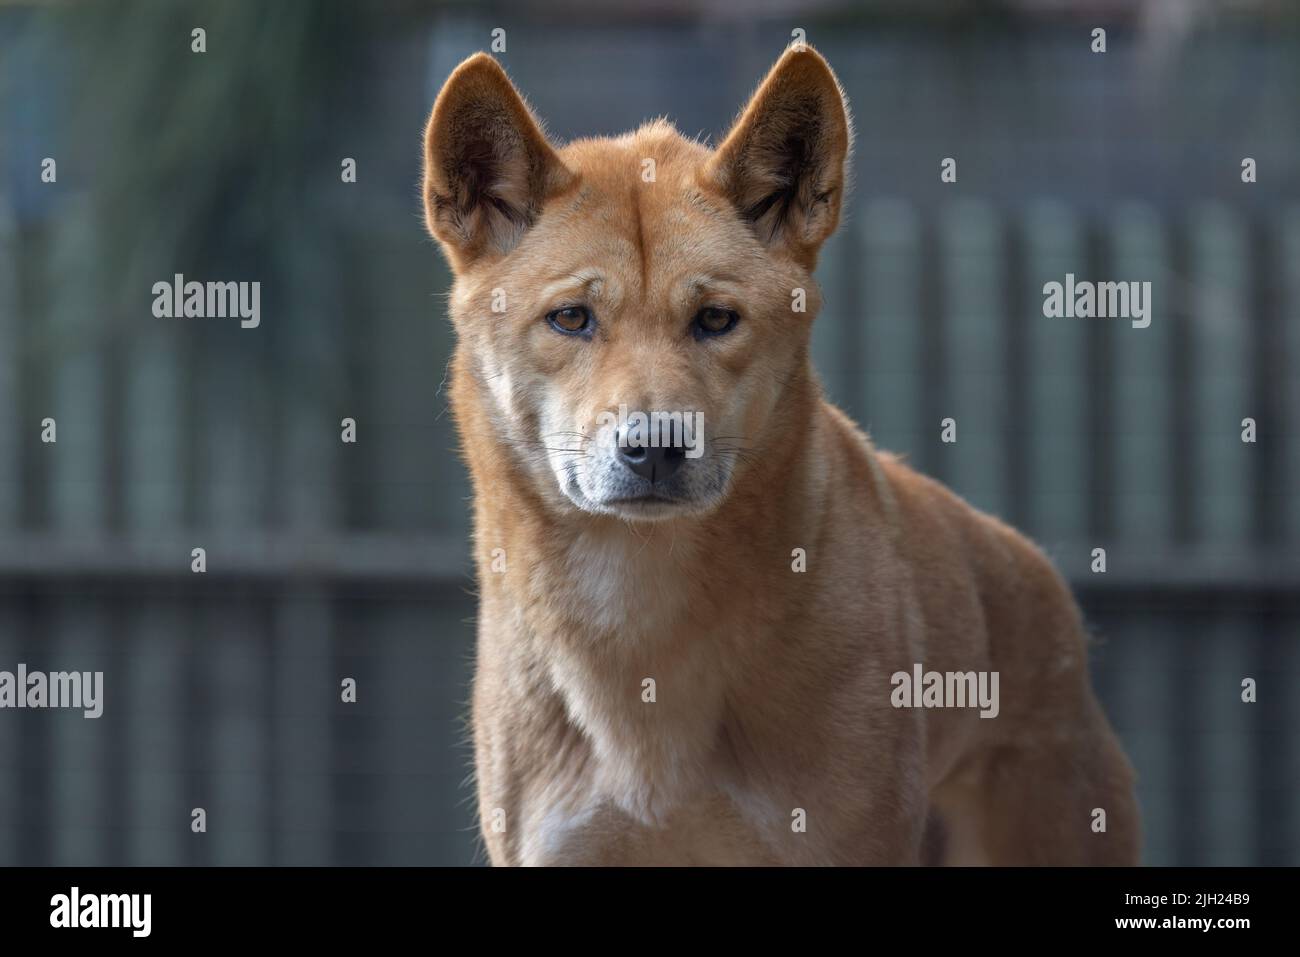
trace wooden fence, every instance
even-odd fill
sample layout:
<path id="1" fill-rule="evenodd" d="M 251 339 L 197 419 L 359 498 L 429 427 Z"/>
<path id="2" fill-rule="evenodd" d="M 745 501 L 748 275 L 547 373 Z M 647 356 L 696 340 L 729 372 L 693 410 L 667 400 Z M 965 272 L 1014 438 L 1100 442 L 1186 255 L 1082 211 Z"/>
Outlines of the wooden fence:
<path id="1" fill-rule="evenodd" d="M 341 256 L 336 272 L 281 270 L 262 330 L 151 318 L 148 274 L 96 274 L 97 248 L 109 235 L 90 207 L 71 204 L 43 223 L 24 224 L 0 208 L 0 665 L 105 671 L 105 717 L 92 722 L 70 713 L 0 713 L 0 863 L 468 863 L 476 859 L 467 749 L 460 744 L 473 632 L 463 472 L 438 387 L 450 344 L 437 293 L 447 281 L 411 214 L 375 216 L 362 237 L 343 220 L 321 256 Z M 1098 636 L 1097 683 L 1140 772 L 1149 863 L 1298 863 L 1300 856 L 1300 494 L 1300 207 L 1253 215 L 1207 203 L 1173 219 L 1148 206 L 1123 206 L 1092 214 L 1051 202 L 1014 208 L 968 199 L 934 211 L 875 197 L 853 210 L 819 270 L 826 301 L 814 350 L 829 393 L 888 447 L 1041 540 L 1075 584 Z M 1077 277 L 1152 282 L 1152 324 L 1044 318 L 1042 284 Z M 341 677 L 360 679 L 358 704 L 339 703 Z M 339 442 L 341 417 L 358 419 L 358 444 Z M 1259 681 L 1259 704 L 1240 703 L 1241 678 Z M 209 834 L 190 833 L 191 808 L 208 810 Z M 190 549 L 207 549 L 209 573 L 190 572 Z M 957 420 L 958 442 L 940 442 L 940 419 Z M 1088 571 L 1094 547 L 1107 549 L 1107 573 Z M 58 443 L 41 443 L 41 419 L 57 420 Z M 1257 420 L 1258 442 L 1241 442 L 1244 417 Z M 275 332 L 293 316 L 294 338 Z"/>

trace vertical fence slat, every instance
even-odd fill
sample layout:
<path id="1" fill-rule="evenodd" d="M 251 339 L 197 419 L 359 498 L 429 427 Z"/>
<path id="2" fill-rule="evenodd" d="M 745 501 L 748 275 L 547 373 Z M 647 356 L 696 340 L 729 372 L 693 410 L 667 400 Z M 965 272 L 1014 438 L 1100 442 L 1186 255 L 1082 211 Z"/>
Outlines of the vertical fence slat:
<path id="1" fill-rule="evenodd" d="M 1218 547 L 1244 544 L 1251 530 L 1250 504 L 1253 491 L 1250 446 L 1241 441 L 1241 419 L 1259 414 L 1252 406 L 1250 337 L 1255 327 L 1250 314 L 1248 245 L 1242 222 L 1229 209 L 1215 203 L 1198 207 L 1189 220 L 1190 262 L 1193 294 L 1191 298 L 1191 371 L 1193 412 L 1190 439 L 1193 443 L 1192 539 L 1200 544 Z"/>
<path id="2" fill-rule="evenodd" d="M 11 715 L 5 715 L 0 721 L 0 868 L 28 863 L 20 859 L 20 830 L 31 823 L 23 821 L 20 789 L 13 783 L 21 780 L 24 769 L 20 767 L 21 749 L 19 722 Z M 22 644 L 19 633 L 21 616 L 11 593 L 0 592 L 0 668 L 11 671 L 21 659 Z"/>
<path id="3" fill-rule="evenodd" d="M 1300 205 L 1291 205 L 1285 209 L 1276 222 L 1279 252 L 1274 266 L 1283 273 L 1278 284 L 1281 291 L 1280 315 L 1286 359 L 1280 366 L 1289 372 L 1278 386 L 1288 418 L 1269 427 L 1285 444 L 1282 489 L 1290 491 L 1274 507 L 1286 510 L 1282 521 L 1286 530 L 1285 540 L 1292 543 L 1300 542 L 1300 495 L 1293 493 L 1300 488 Z"/>
<path id="4" fill-rule="evenodd" d="M 255 866 L 268 864 L 270 819 L 265 784 L 271 771 L 269 730 L 264 723 L 271 690 L 268 673 L 271 662 L 266 655 L 261 623 L 251 596 L 232 590 L 232 600 L 211 606 L 214 624 L 206 654 L 205 678 L 210 690 L 209 701 L 214 713 L 200 718 L 209 722 L 212 736 L 211 763 L 207 777 L 211 790 L 207 807 L 211 861 L 217 865 Z"/>
<path id="5" fill-rule="evenodd" d="M 293 590 L 277 602 L 273 631 L 276 650 L 273 719 L 276 726 L 273 759 L 277 784 L 272 812 L 275 831 L 274 863 L 295 866 L 323 866 L 333 863 L 330 831 L 333 824 L 331 801 L 332 737 L 332 702 L 337 699 L 340 679 L 331 670 L 333 627 L 327 595 L 323 589 L 305 587 Z"/>
<path id="6" fill-rule="evenodd" d="M 181 524 L 183 504 L 183 469 L 180 454 L 183 447 L 180 420 L 181 403 L 180 360 L 173 338 L 173 326 L 162 326 L 172 320 L 157 320 L 132 342 L 126 380 L 125 434 L 118 439 L 125 445 L 125 484 L 124 523 L 134 534 L 144 536 L 176 532 Z"/>
<path id="7" fill-rule="evenodd" d="M 1202 838 L 1201 863 L 1217 866 L 1244 866 L 1253 862 L 1255 826 L 1271 827 L 1273 822 L 1256 822 L 1252 792 L 1260 782 L 1252 763 L 1252 714 L 1241 700 L 1241 678 L 1251 674 L 1248 629 L 1239 621 L 1217 615 L 1205 624 L 1201 647 L 1205 655 L 1197 662 L 1196 687 L 1183 690 L 1197 701 L 1198 738 L 1201 799 L 1197 804 L 1201 814 L 1198 830 Z"/>
<path id="8" fill-rule="evenodd" d="M 133 865 L 173 866 L 186 862 L 181 839 L 188 834 L 190 819 L 184 784 L 193 753 L 185 748 L 186 704 L 182 691 L 186 669 L 183 653 L 186 632 L 185 615 L 177 603 L 153 596 L 126 611 L 123 626 L 129 654 L 122 656 L 132 696 L 125 731 L 132 760 L 124 775 L 129 823 L 125 852 Z M 189 549 L 200 543 L 179 535 L 183 522 L 186 441 L 181 430 L 184 400 L 181 377 L 182 361 L 176 337 L 197 331 L 191 326 L 144 318 L 141 334 L 133 338 L 127 360 L 123 420 L 124 472 L 123 527 L 130 541 L 166 540 L 174 545 L 177 569 L 188 569 Z M 150 285 L 141 278 L 139 288 L 147 291 Z"/>
<path id="9" fill-rule="evenodd" d="M 53 417 L 57 423 L 57 442 L 45 447 L 51 459 L 51 523 L 56 533 L 81 539 L 103 533 L 107 512 L 105 473 L 106 369 L 102 345 L 102 303 L 89 264 L 96 262 L 95 222 L 87 201 L 69 201 L 60 219 L 46 278 L 51 294 L 51 317 L 44 347 L 53 353 L 52 410 L 40 413 L 40 418 Z"/>
<path id="10" fill-rule="evenodd" d="M 269 471 L 268 424 L 269 393 L 267 384 L 249 372 L 248 366 L 253 362 L 254 352 L 243 353 L 228 343 L 219 343 L 219 351 L 212 363 L 213 369 L 204 411 L 207 446 L 204 460 L 207 471 L 201 483 L 200 497 L 206 500 L 209 509 L 205 532 L 214 536 L 235 536 L 259 530 L 260 506 L 267 494 L 264 488 Z M 229 335 L 255 335 L 236 328 L 221 331 Z M 209 566 L 221 559 L 209 550 Z M 191 334 L 213 331 L 190 328 Z"/>
<path id="11" fill-rule="evenodd" d="M 274 596 L 271 625 L 273 692 L 271 719 L 275 729 L 272 758 L 275 782 L 271 813 L 274 833 L 271 854 L 273 863 L 318 866 L 332 863 L 332 712 L 330 706 L 339 686 L 332 672 L 334 629 L 329 591 L 318 583 L 288 586 Z M 312 317 L 315 333 L 302 347 L 291 388 L 278 390 L 278 400 L 284 407 L 284 439 L 277 444 L 279 487 L 275 501 L 287 532 L 296 539 L 311 542 L 331 539 L 343 531 L 342 456 L 359 454 L 358 446 L 341 442 L 341 418 L 360 418 L 360 441 L 368 439 L 368 423 L 359 408 L 340 408 L 339 394 L 346 394 L 347 375 L 339 358 L 346 353 L 339 279 L 323 267 L 332 256 L 323 238 L 327 231 L 319 222 L 314 228 L 298 227 L 295 245 L 302 251 L 292 268 L 293 297 L 301 314 Z"/>
<path id="12" fill-rule="evenodd" d="M 338 488 L 343 447 L 340 420 L 345 416 L 365 418 L 357 409 L 340 409 L 339 397 L 347 392 L 345 313 L 336 262 L 343 254 L 327 242 L 325 236 L 342 224 L 318 220 L 298 224 L 293 241 L 298 254 L 290 268 L 289 280 L 298 323 L 310 323 L 311 331 L 295 349 L 295 362 L 287 375 L 278 377 L 274 401 L 284 410 L 281 419 L 284 434 L 271 452 L 277 457 L 275 472 L 280 481 L 273 501 L 282 523 L 299 535 L 318 535 L 338 530 L 342 514 L 342 504 Z M 429 316 L 430 324 L 441 322 L 442 317 Z M 356 452 L 356 446 L 348 445 L 345 451 Z"/>
<path id="13" fill-rule="evenodd" d="M 20 527 L 22 500 L 20 440 L 37 441 L 35 429 L 25 429 L 19 419 L 19 350 L 18 321 L 19 304 L 17 266 L 19 262 L 17 226 L 4 198 L 0 193 L 0 545 Z M 0 867 L 19 864 L 18 833 L 21 825 L 19 790 L 10 784 L 0 784 Z M 0 667 L 11 668 L 19 659 L 21 645 L 19 636 L 20 618 L 16 604 L 16 591 L 0 592 Z M 20 743 L 17 721 L 0 720 L 0 783 L 19 780 Z"/>
<path id="14" fill-rule="evenodd" d="M 1082 226 L 1075 213 L 1063 205 L 1046 201 L 1034 204 L 1026 214 L 1024 227 L 1027 262 L 1025 272 L 1028 339 L 1028 428 L 1023 440 L 1030 443 L 1028 487 L 1031 491 L 1029 531 L 1050 548 L 1064 543 L 1077 544 L 1084 541 L 1087 531 L 1087 409 L 1086 350 L 1083 324 L 1089 320 L 1045 317 L 1043 285 L 1049 282 L 1065 283 L 1067 272 L 1085 280 L 1087 263 Z"/>
<path id="15" fill-rule="evenodd" d="M 420 629 L 430 621 L 426 604 L 397 604 L 374 633 L 380 659 L 373 664 L 378 679 L 371 694 L 380 698 L 371 702 L 373 721 L 371 728 L 382 736 L 377 745 L 380 761 L 368 777 L 376 799 L 377 820 L 381 832 L 374 836 L 379 856 L 375 863 L 414 866 L 427 859 L 436 835 L 436 825 L 446 825 L 430 812 L 437 802 L 433 784 L 437 779 L 437 765 L 448 756 L 443 736 L 425 726 L 419 717 L 430 712 L 429 702 L 438 700 L 439 687 L 434 642 L 446 639 L 440 634 L 422 635 Z"/>
<path id="16" fill-rule="evenodd" d="M 1283 670 L 1275 676 L 1270 693 L 1276 694 L 1283 700 L 1273 713 L 1282 715 L 1282 725 L 1290 730 L 1279 744 L 1268 748 L 1271 760 L 1275 763 L 1262 782 L 1263 786 L 1276 787 L 1289 810 L 1285 821 L 1280 822 L 1279 849 L 1275 856 L 1278 862 L 1293 866 L 1300 860 L 1300 804 L 1293 797 L 1300 792 L 1300 730 L 1300 694 L 1295 694 L 1293 690 L 1300 686 L 1300 644 L 1293 636 L 1268 635 L 1268 641 L 1284 642 L 1284 649 L 1274 658 L 1281 663 Z"/>
<path id="17" fill-rule="evenodd" d="M 190 809 L 185 802 L 184 779 L 193 757 L 183 734 L 188 704 L 183 693 L 184 648 L 194 646 L 182 643 L 186 622 L 180 604 L 153 598 L 141 607 L 128 610 L 124 627 L 129 637 L 129 653 L 120 656 L 121 666 L 129 671 L 129 698 L 119 704 L 126 713 L 126 731 L 130 760 L 126 778 L 129 835 L 126 848 L 128 863 L 138 866 L 173 866 L 185 863 L 181 840 L 189 837 Z"/>
<path id="18" fill-rule="evenodd" d="M 269 692 L 268 659 L 262 618 L 256 614 L 255 595 L 223 578 L 227 561 L 220 543 L 263 531 L 270 471 L 269 383 L 246 373 L 259 354 L 238 340 L 222 343 L 204 412 L 209 439 L 206 452 L 207 473 L 199 494 L 211 507 L 199 544 L 207 546 L 208 573 L 195 578 L 210 595 L 204 606 L 210 623 L 198 679 L 205 687 L 210 713 L 198 715 L 196 726 L 208 736 L 210 763 L 203 778 L 209 789 L 203 797 L 208 814 L 210 861 L 221 866 L 266 864 L 269 817 L 264 783 L 270 771 L 268 733 L 263 723 Z M 246 337 L 255 334 L 235 327 L 217 332 Z"/>
<path id="19" fill-rule="evenodd" d="M 367 765 L 365 783 L 374 800 L 373 839 L 375 863 L 387 866 L 411 862 L 404 856 L 410 852 L 411 836 L 400 833 L 405 825 L 417 819 L 411 815 L 410 786 L 413 780 L 400 772 L 410 770 L 411 753 L 409 735 L 411 730 L 400 714 L 408 701 L 406 692 L 411 676 L 410 664 L 400 650 L 409 623 L 401 607 L 391 607 L 374 625 L 371 646 L 376 653 L 369 663 L 372 678 L 367 729 L 379 739 L 374 741 L 377 760 Z M 405 786 L 397 783 L 406 777 Z"/>
<path id="20" fill-rule="evenodd" d="M 878 200 L 865 207 L 861 223 L 863 238 L 863 306 L 860 316 L 847 312 L 838 315 L 840 321 L 862 323 L 864 350 L 859 362 L 864 378 L 865 424 L 878 447 L 902 453 L 911 452 L 920 447 L 926 427 L 937 429 L 937 423 L 923 423 L 915 397 L 920 394 L 922 348 L 919 293 L 921 281 L 921 226 L 917 212 L 902 200 Z"/>
<path id="21" fill-rule="evenodd" d="M 978 507 L 1005 516 L 1009 473 L 1008 426 L 1008 393 L 1005 384 L 1008 328 L 1005 319 L 1006 305 L 1001 284 L 1005 271 L 1005 251 L 1000 218 L 988 204 L 965 199 L 956 204 L 941 221 L 942 262 L 948 341 L 946 345 L 949 413 L 958 423 L 950 476 L 953 488 Z"/>
<path id="22" fill-rule="evenodd" d="M 461 468 L 449 431 L 447 415 L 436 421 L 438 404 L 446 399 L 433 394 L 442 380 L 443 369 L 429 365 L 438 338 L 451 336 L 450 326 L 438 313 L 443 303 L 400 283 L 396 289 L 386 270 L 373 278 L 374 285 L 368 292 L 387 307 L 374 310 L 370 373 L 371 403 L 375 422 L 358 425 L 366 430 L 366 488 L 361 494 L 372 496 L 371 513 L 378 529 L 407 534 L 435 527 L 461 527 L 464 505 L 458 501 L 445 501 L 432 491 L 457 486 Z M 410 242 L 404 224 L 401 232 L 385 227 L 373 236 L 379 258 L 404 275 L 422 275 L 435 266 L 428 247 Z M 427 397 L 419 407 L 410 402 L 413 394 Z"/>
<path id="23" fill-rule="evenodd" d="M 20 357 L 18 263 L 19 240 L 16 221 L 0 193 L 0 538 L 20 525 L 21 497 L 21 464 L 20 441 L 34 437 L 36 433 L 31 423 L 20 423 L 19 369 Z"/>
<path id="24" fill-rule="evenodd" d="M 1300 204 L 1287 205 L 1275 221 L 1277 256 L 1272 265 L 1281 272 L 1277 284 L 1280 296 L 1279 313 L 1285 359 L 1276 365 L 1287 372 L 1277 387 L 1286 419 L 1271 428 L 1282 443 L 1282 498 L 1267 505 L 1285 513 L 1281 520 L 1290 554 L 1295 556 L 1300 538 L 1300 455 Z M 1293 798 L 1300 789 L 1300 695 L 1294 692 L 1300 685 L 1300 635 L 1295 631 L 1300 625 L 1292 621 L 1290 634 L 1285 631 L 1287 622 L 1276 622 L 1277 631 L 1266 636 L 1266 640 L 1283 645 L 1283 649 L 1276 657 L 1284 668 L 1270 683 L 1286 702 L 1274 712 L 1285 716 L 1282 723 L 1291 730 L 1276 751 L 1270 750 L 1276 763 L 1266 782 L 1286 796 L 1290 812 L 1287 820 L 1281 823 L 1279 862 L 1294 864 L 1300 860 L 1300 803 Z"/>
<path id="25" fill-rule="evenodd" d="M 1169 745 L 1174 714 L 1170 700 L 1178 691 L 1170 667 L 1177 659 L 1172 626 L 1148 616 L 1132 615 L 1108 632 L 1104 652 L 1114 673 L 1114 697 L 1107 703 L 1109 715 L 1138 774 L 1138 796 L 1142 812 L 1143 864 L 1163 867 L 1177 862 L 1177 819 L 1167 811 L 1177 802 L 1176 769 Z"/>
<path id="26" fill-rule="evenodd" d="M 50 320 L 41 345 L 52 356 L 52 408 L 46 413 L 57 421 L 57 441 L 43 447 L 50 461 L 50 533 L 79 542 L 104 534 L 107 515 L 107 381 L 102 301 L 93 264 L 98 262 L 96 222 L 88 199 L 69 200 L 57 221 L 45 278 L 51 293 Z M 52 608 L 52 634 L 39 660 L 26 662 L 30 668 L 45 671 L 104 671 L 105 716 L 90 721 L 74 710 L 50 712 L 52 787 L 47 826 L 51 831 L 53 863 L 91 865 L 107 863 L 110 740 L 115 674 L 104 666 L 103 654 L 107 647 L 107 607 L 99 600 L 65 594 Z"/>
<path id="27" fill-rule="evenodd" d="M 52 741 L 51 766 L 55 769 L 48 823 L 53 837 L 53 865 L 57 866 L 101 866 L 109 863 L 108 830 L 116 823 L 110 819 L 111 799 L 107 786 L 109 766 L 112 756 L 109 737 L 125 703 L 119 697 L 124 689 L 116 683 L 117 673 L 106 653 L 109 645 L 106 627 L 106 610 L 101 601 L 84 596 L 77 601 L 64 601 L 54 607 L 52 643 L 40 660 L 26 662 L 31 669 L 42 671 L 103 671 L 103 716 L 88 720 L 81 709 L 52 710 L 39 716 L 50 723 Z"/>
<path id="28" fill-rule="evenodd" d="M 1107 218 L 1110 280 L 1151 282 L 1151 325 L 1139 330 L 1126 323 L 1111 330 L 1114 397 L 1112 427 L 1115 437 L 1115 519 L 1124 554 L 1118 560 L 1133 559 L 1140 549 L 1155 559 L 1173 542 L 1173 518 L 1171 497 L 1173 452 L 1171 431 L 1173 386 L 1171 366 L 1173 324 L 1179 320 L 1170 307 L 1173 293 L 1169 281 L 1169 252 L 1161 217 L 1154 208 L 1129 203 Z"/>

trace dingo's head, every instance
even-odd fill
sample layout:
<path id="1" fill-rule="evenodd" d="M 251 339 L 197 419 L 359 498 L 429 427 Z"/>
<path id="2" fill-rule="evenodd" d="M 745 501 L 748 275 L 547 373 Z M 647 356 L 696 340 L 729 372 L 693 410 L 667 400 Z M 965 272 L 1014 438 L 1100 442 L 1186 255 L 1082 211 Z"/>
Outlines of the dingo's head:
<path id="1" fill-rule="evenodd" d="M 805 375 L 811 320 L 820 302 L 811 275 L 819 249 L 839 220 L 851 134 L 845 101 L 832 71 L 818 53 L 792 48 L 776 64 L 717 151 L 685 138 L 663 120 L 621 137 L 580 140 L 559 149 L 551 144 L 499 65 L 484 53 L 469 58 L 452 74 L 437 99 L 426 130 L 424 196 L 428 225 L 456 272 L 450 308 L 459 342 L 455 373 L 468 378 L 478 417 L 504 454 L 495 458 L 555 506 L 648 521 L 717 507 L 747 470 L 770 454 L 790 382 Z M 505 476 L 477 475 L 479 481 L 505 481 Z"/>

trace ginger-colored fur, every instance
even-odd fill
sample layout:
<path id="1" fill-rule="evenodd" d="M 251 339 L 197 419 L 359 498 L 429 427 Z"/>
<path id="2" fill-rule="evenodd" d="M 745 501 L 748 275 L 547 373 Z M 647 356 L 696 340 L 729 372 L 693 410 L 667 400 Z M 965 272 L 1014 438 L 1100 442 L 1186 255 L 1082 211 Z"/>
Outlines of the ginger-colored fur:
<path id="1" fill-rule="evenodd" d="M 552 146 L 497 63 L 481 53 L 459 66 L 440 94 L 427 128 L 425 196 L 429 225 L 457 273 L 450 306 L 458 337 L 450 395 L 474 487 L 475 551 L 481 593 L 472 716 L 482 835 L 494 864 L 918 864 L 929 820 L 942 821 L 942 859 L 958 863 L 1137 863 L 1139 831 L 1132 772 L 1088 685 L 1085 631 L 1067 586 L 1031 542 L 882 451 L 823 397 L 809 360 L 816 251 L 839 222 L 851 137 L 847 108 L 833 74 L 819 54 L 804 48 L 783 55 L 716 152 L 657 121 L 627 136 Z M 619 407 L 699 410 L 708 432 L 704 456 L 684 466 L 677 499 L 667 504 L 619 499 L 620 464 L 597 444 L 599 414 Z M 890 675 L 921 663 L 927 671 L 998 671 L 1001 712 L 990 720 L 969 709 L 894 708 Z M 740 319 L 727 334 L 703 339 L 688 330 L 702 307 L 733 309 Z M 561 333 L 547 316 L 578 303 L 593 317 L 586 337 Z M 1106 832 L 1093 832 L 1094 808 L 1106 810 Z M 791 309 L 796 289 L 805 291 L 807 312 Z"/>

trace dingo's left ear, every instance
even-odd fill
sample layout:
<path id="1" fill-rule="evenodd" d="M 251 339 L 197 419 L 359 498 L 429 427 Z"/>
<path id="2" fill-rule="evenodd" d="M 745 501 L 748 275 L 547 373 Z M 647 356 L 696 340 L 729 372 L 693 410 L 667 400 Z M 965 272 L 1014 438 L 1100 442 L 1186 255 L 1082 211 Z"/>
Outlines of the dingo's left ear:
<path id="1" fill-rule="evenodd" d="M 425 132 L 424 200 L 428 230 L 444 247 L 454 269 L 461 270 L 483 256 L 504 255 L 514 247 L 526 229 L 534 223 L 544 200 L 574 180 L 500 65 L 490 56 L 480 52 L 461 63 L 448 79 L 436 101 Z"/>
<path id="2" fill-rule="evenodd" d="M 742 217 L 751 224 L 760 240 L 774 250 L 782 250 L 811 271 L 820 247 L 837 226 L 847 182 L 847 163 L 853 135 L 846 100 L 835 76 L 826 61 L 809 47 L 790 48 L 771 70 L 703 172 L 708 183 L 723 193 L 735 206 Z"/>

